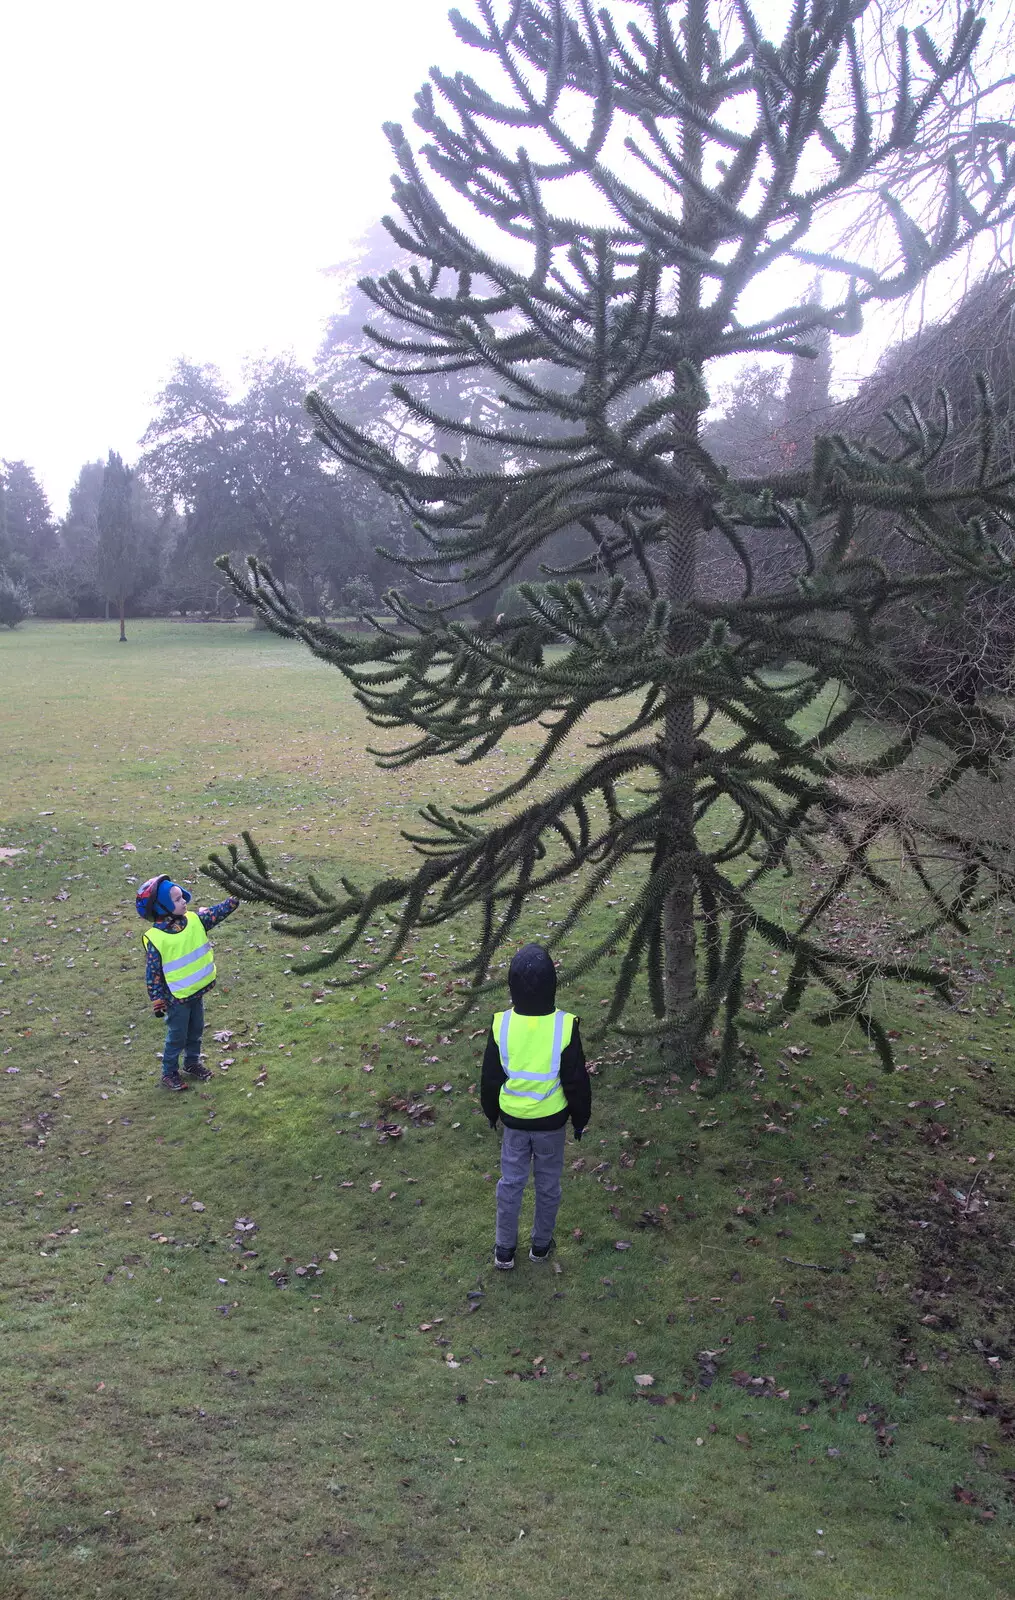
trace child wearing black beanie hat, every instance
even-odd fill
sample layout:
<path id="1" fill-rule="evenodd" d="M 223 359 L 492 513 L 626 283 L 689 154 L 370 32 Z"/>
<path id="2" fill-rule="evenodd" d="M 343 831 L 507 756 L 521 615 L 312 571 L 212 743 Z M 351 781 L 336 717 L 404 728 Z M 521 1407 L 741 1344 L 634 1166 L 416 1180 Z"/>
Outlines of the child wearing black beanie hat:
<path id="1" fill-rule="evenodd" d="M 543 1263 L 555 1247 L 553 1233 L 562 1191 L 561 1185 L 567 1122 L 572 1121 L 575 1139 L 580 1140 L 591 1115 L 591 1091 L 577 1016 L 556 1009 L 557 975 L 548 950 L 531 942 L 515 953 L 507 975 L 512 1007 L 495 1015 L 487 1040 L 481 1075 L 481 1103 L 493 1129 L 502 1122 L 501 1176 L 498 1182 L 494 1266 L 501 1271 L 514 1269 L 523 1192 L 531 1172 L 536 1195 L 529 1260 Z"/>

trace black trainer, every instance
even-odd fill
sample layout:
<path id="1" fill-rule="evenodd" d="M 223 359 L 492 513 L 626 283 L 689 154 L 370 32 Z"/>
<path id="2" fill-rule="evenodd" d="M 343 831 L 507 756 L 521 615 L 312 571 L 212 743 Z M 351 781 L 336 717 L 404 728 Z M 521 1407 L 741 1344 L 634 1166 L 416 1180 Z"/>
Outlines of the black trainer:
<path id="1" fill-rule="evenodd" d="M 496 1269 L 503 1270 L 513 1270 L 515 1266 L 515 1247 L 507 1248 L 496 1246 L 494 1264 Z"/>
<path id="2" fill-rule="evenodd" d="M 162 1074 L 161 1083 L 162 1088 L 172 1092 L 183 1092 L 189 1090 L 189 1085 L 184 1081 L 178 1072 L 171 1074 Z"/>
<path id="3" fill-rule="evenodd" d="M 202 1081 L 207 1081 L 211 1079 L 213 1075 L 211 1071 L 199 1063 L 192 1065 L 185 1064 L 182 1070 L 185 1075 L 191 1078 Z"/>
<path id="4" fill-rule="evenodd" d="M 543 1246 L 538 1246 L 532 1244 L 529 1251 L 529 1260 L 535 1262 L 541 1262 L 546 1260 L 555 1248 L 555 1239 L 551 1238 L 547 1245 Z"/>

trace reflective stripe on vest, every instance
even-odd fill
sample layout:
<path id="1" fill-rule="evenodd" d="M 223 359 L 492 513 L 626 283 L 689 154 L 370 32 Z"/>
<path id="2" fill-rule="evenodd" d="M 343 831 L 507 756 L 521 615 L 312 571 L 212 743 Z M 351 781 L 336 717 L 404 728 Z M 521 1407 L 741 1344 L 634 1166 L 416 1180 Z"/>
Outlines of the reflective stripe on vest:
<path id="1" fill-rule="evenodd" d="M 502 1110 L 520 1119 L 543 1117 L 566 1110 L 567 1102 L 559 1078 L 561 1054 L 572 1036 L 574 1016 L 561 1011 L 537 1017 L 519 1016 L 510 1009 L 493 1019 L 501 1061 L 507 1080 L 500 1089 L 499 1103 Z"/>
<path id="2" fill-rule="evenodd" d="M 216 973 L 212 949 L 202 922 L 197 914 L 188 912 L 184 929 L 176 935 L 153 927 L 144 936 L 145 942 L 150 942 L 158 951 L 162 959 L 163 973 L 172 996 L 178 999 L 188 998 L 214 981 Z"/>

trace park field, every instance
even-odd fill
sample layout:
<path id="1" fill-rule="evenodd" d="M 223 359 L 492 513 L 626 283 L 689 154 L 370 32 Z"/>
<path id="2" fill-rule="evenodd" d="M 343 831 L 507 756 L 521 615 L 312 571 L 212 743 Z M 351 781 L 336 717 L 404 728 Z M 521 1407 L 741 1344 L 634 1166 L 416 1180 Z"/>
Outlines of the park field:
<path id="1" fill-rule="evenodd" d="M 363 957 L 350 989 L 291 971 L 310 951 L 246 905 L 214 934 L 220 980 L 207 1005 L 209 1083 L 177 1097 L 158 1089 L 161 1032 L 144 991 L 136 883 L 164 869 L 207 905 L 219 896 L 200 864 L 249 826 L 270 861 L 293 875 L 370 877 L 411 863 L 402 832 L 426 801 L 474 800 L 516 770 L 534 741 L 521 734 L 484 764 L 378 772 L 365 748 L 376 738 L 341 678 L 298 646 L 241 625 L 143 621 L 127 625 L 29 623 L 0 637 L 2 752 L 0 907 L 0 1588 L 4 1600 L 176 1600 L 282 1596 L 290 1600 L 602 1600 L 659 1595 L 691 1600 L 891 1600 L 895 1596 L 996 1600 L 1015 1591 L 1015 1232 L 1012 1208 L 1012 907 L 1004 903 L 964 936 L 937 937 L 926 954 L 953 973 L 955 1004 L 886 991 L 898 1070 L 885 1076 L 861 1033 L 763 1024 L 784 961 L 759 949 L 750 993 L 759 1053 L 725 1097 L 669 1077 L 650 1050 L 594 1033 L 605 992 L 594 976 L 560 1001 L 580 1014 L 594 1072 L 594 1118 L 581 1145 L 568 1143 L 556 1260 L 491 1271 L 496 1141 L 478 1107 L 477 1078 L 488 1014 L 456 1019 L 456 950 L 473 937 L 469 926 L 442 928 L 376 977 Z M 854 895 L 832 919 L 843 940 L 898 939 L 899 927 Z M 565 902 L 534 898 L 522 937 L 550 939 Z M 391 924 L 379 919 L 367 948 L 383 953 Z M 581 738 L 559 760 L 581 760 Z"/>

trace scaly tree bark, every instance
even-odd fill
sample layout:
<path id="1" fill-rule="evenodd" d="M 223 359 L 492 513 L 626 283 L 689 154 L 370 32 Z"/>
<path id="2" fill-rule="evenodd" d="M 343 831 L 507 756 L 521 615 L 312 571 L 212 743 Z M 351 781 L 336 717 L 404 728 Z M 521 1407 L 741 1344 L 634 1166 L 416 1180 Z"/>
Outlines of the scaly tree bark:
<path id="1" fill-rule="evenodd" d="M 448 604 L 424 607 L 389 593 L 401 629 L 353 640 L 298 615 L 264 563 L 223 567 L 244 599 L 347 676 L 374 724 L 403 737 L 379 759 L 392 767 L 450 754 L 463 763 L 480 762 L 514 726 L 542 724 L 546 738 L 524 775 L 477 805 L 425 809 L 418 872 L 365 887 L 343 879 L 341 892 L 277 881 L 251 838 L 207 868 L 231 892 L 275 906 L 290 933 L 339 935 L 303 972 L 340 962 L 382 905 L 397 928 L 382 966 L 413 931 L 479 908 L 483 935 L 463 964 L 474 1000 L 533 891 L 573 882 L 573 900 L 553 942 L 561 948 L 615 869 L 640 858 L 647 868 L 637 895 L 607 913 L 606 934 L 568 964 L 574 978 L 611 952 L 621 956 L 607 1020 L 622 1023 L 640 973 L 671 1060 L 687 1065 L 720 1029 L 722 1078 L 735 1062 L 744 965 L 752 934 L 790 954 L 787 1012 L 815 981 L 831 996 L 823 1016 L 858 1016 L 888 1061 L 891 1047 L 868 1002 L 875 978 L 941 979 L 909 961 L 864 961 L 821 943 L 820 915 L 857 874 L 889 891 L 870 858 L 873 842 L 894 827 L 918 861 L 920 840 L 869 786 L 860 801 L 856 783 L 903 763 L 926 735 L 949 751 L 948 782 L 970 767 L 989 772 L 1008 745 L 998 721 L 913 683 L 900 686 L 909 720 L 868 767 L 850 766 L 841 744 L 871 686 L 895 675 L 876 638 L 878 615 L 903 592 L 956 593 L 972 581 L 1010 582 L 1014 481 L 995 467 L 989 397 L 980 405 L 981 464 L 967 482 L 939 490 L 927 476 L 951 423 L 902 406 L 892 453 L 833 436 L 816 440 L 811 463 L 774 476 L 732 479 L 700 442 L 708 363 L 729 355 L 806 355 L 823 336 L 855 333 L 868 304 L 908 294 L 934 267 L 1012 211 L 1011 135 L 994 125 L 946 153 L 937 171 L 938 219 L 928 233 L 892 197 L 892 172 L 970 61 L 981 27 L 972 8 L 943 47 L 921 29 L 900 35 L 894 102 L 867 95 L 864 57 L 869 0 L 794 0 L 785 33 L 770 38 L 745 0 L 627 0 L 595 13 L 587 0 L 476 0 L 477 21 L 452 13 L 457 33 L 504 77 L 502 97 L 472 77 L 434 72 L 416 100 L 429 179 L 401 127 L 387 129 L 399 164 L 391 236 L 419 265 L 361 285 L 385 316 L 373 364 L 391 377 L 393 398 L 434 433 L 485 445 L 484 464 L 396 451 L 310 396 L 321 440 L 399 499 L 427 540 L 427 555 L 398 558 L 404 570 L 448 590 Z M 492 826 L 483 819 L 553 773 L 560 745 L 597 706 L 638 698 L 621 731 L 600 737 L 582 770 Z M 850 548 L 856 510 L 869 505 L 889 511 L 898 533 L 933 553 L 932 572 L 900 574 Z M 881 182 L 884 258 L 859 260 L 821 250 L 831 215 Z M 836 863 L 829 887 L 794 917 L 769 916 L 758 885 L 807 851 Z M 444 414 L 412 380 L 433 375 L 495 381 L 500 410 L 492 422 Z M 544 582 L 521 584 L 528 615 L 481 627 L 461 618 L 541 553 Z M 798 569 L 773 591 L 757 592 L 751 556 L 760 529 L 797 544 Z M 932 883 L 937 917 L 961 918 L 986 863 L 969 843 L 951 841 L 964 866 L 954 894 Z M 709 593 L 698 557 L 702 534 L 724 539 L 741 574 L 739 593 Z M 794 719 L 832 683 L 842 696 L 820 737 L 803 737 Z M 546 566 L 546 549 L 561 529 L 584 534 L 583 553 L 562 571 Z M 841 287 L 826 306 L 796 297 L 815 268 Z M 786 658 L 801 664 L 788 679 L 767 669 Z"/>

